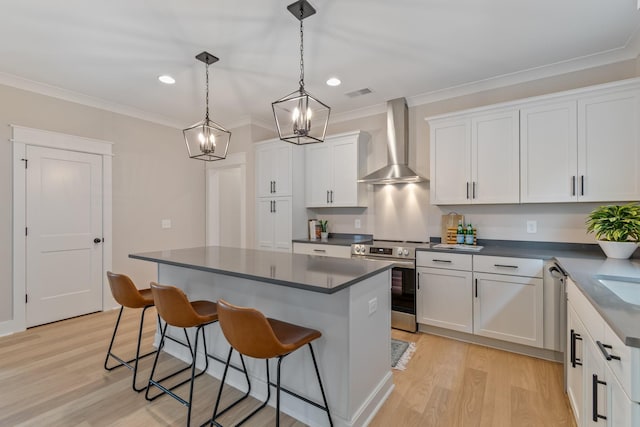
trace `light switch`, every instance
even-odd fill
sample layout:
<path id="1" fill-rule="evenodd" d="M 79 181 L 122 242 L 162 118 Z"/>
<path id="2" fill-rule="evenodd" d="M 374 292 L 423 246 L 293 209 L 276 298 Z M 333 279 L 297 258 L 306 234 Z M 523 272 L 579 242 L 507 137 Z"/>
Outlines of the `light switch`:
<path id="1" fill-rule="evenodd" d="M 369 315 L 370 315 L 377 311 L 377 298 L 374 298 L 369 301 Z"/>
<path id="2" fill-rule="evenodd" d="M 360 229 L 361 227 L 361 220 L 358 218 L 359 219 L 355 219 L 354 224 L 355 229 Z"/>
<path id="3" fill-rule="evenodd" d="M 161 222 L 161 226 L 163 229 L 167 229 L 171 228 L 171 220 L 169 219 L 163 219 Z"/>

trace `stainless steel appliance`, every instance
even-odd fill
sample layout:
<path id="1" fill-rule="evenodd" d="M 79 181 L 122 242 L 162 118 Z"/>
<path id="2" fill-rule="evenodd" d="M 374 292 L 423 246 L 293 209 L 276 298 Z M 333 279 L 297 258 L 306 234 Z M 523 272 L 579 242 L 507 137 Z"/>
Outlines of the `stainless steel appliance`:
<path id="1" fill-rule="evenodd" d="M 416 316 L 416 278 L 415 274 L 416 248 L 427 246 L 429 243 L 382 240 L 375 240 L 370 244 L 352 244 L 351 249 L 352 258 L 393 261 L 395 265 L 392 269 L 391 298 L 391 327 L 415 333 L 417 329 Z"/>

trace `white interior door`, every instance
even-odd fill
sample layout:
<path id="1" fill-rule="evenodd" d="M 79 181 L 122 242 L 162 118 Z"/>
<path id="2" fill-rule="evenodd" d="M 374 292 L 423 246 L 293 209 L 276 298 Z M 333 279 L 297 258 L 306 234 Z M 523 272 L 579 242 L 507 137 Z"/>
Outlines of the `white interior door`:
<path id="1" fill-rule="evenodd" d="M 27 227 L 26 252 L 26 288 L 28 301 L 26 307 L 26 323 L 28 327 L 102 310 L 102 244 L 93 242 L 95 238 L 102 239 L 102 158 L 98 155 L 33 146 L 28 146 L 26 151 L 28 162 L 26 174 L 26 223 Z"/>

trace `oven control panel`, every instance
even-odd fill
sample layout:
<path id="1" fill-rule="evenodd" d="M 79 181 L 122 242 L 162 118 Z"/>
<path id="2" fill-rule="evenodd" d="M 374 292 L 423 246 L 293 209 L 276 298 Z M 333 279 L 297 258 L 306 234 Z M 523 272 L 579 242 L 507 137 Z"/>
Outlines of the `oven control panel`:
<path id="1" fill-rule="evenodd" d="M 415 248 L 411 247 L 393 246 L 380 246 L 364 244 L 353 244 L 351 247 L 351 251 L 352 255 L 361 256 L 365 256 L 385 258 L 394 258 L 415 259 Z"/>

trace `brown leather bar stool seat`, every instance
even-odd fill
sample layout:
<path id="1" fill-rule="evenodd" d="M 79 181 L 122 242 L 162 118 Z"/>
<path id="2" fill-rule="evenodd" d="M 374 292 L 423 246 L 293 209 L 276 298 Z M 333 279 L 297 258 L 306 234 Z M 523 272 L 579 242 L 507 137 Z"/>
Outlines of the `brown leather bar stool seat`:
<path id="1" fill-rule="evenodd" d="M 291 392 L 291 394 L 327 412 L 329 424 L 333 426 L 329 409 L 313 349 L 311 342 L 321 337 L 321 333 L 316 330 L 274 319 L 265 317 L 261 312 L 253 308 L 235 306 L 223 300 L 218 300 L 218 306 L 219 323 L 225 337 L 231 346 L 213 413 L 209 424 L 221 425 L 215 419 L 238 403 L 242 398 L 233 403 L 222 411 L 218 412 L 219 404 L 231 357 L 234 350 L 239 352 L 241 359 L 243 355 L 260 359 L 266 359 L 267 389 L 267 398 L 261 405 L 239 422 L 236 426 L 241 425 L 266 406 L 270 398 L 270 390 L 269 359 L 277 357 L 276 406 L 276 427 L 280 424 L 280 395 L 281 387 L 280 382 L 281 362 L 287 355 L 308 344 L 323 400 L 324 406 Z"/>
<path id="2" fill-rule="evenodd" d="M 164 345 L 168 325 L 184 329 L 192 359 L 191 364 L 185 368 L 159 379 L 153 379 L 157 367 L 160 351 L 156 354 L 145 396 L 147 400 L 152 400 L 164 394 L 170 395 L 188 408 L 186 425 L 190 426 L 192 407 L 194 382 L 195 378 L 205 373 L 209 364 L 204 327 L 214 322 L 218 321 L 217 304 L 214 302 L 202 300 L 190 302 L 182 290 L 173 286 L 162 285 L 152 282 L 151 290 L 159 316 L 165 323 L 161 333 L 159 348 Z M 166 380 L 188 369 L 191 369 L 191 377 L 170 387 L 165 387 L 162 383 Z M 200 334 L 204 346 L 205 368 L 196 375 L 196 364 Z M 188 399 L 184 399 L 173 392 L 172 390 L 188 382 L 190 383 Z M 195 342 L 193 348 L 186 332 L 186 328 L 192 328 L 196 327 Z M 153 386 L 157 388 L 162 392 L 154 396 L 150 396 L 150 390 Z"/>
<path id="3" fill-rule="evenodd" d="M 144 289 L 138 290 L 132 280 L 127 275 L 107 272 L 108 279 L 112 294 L 116 302 L 121 305 L 104 363 L 104 368 L 109 371 L 122 366 L 125 366 L 133 371 L 132 387 L 134 391 L 140 392 L 146 389 L 146 383 L 144 387 L 137 387 L 136 382 L 139 360 L 150 355 L 154 354 L 156 350 L 140 355 L 141 339 L 143 328 L 145 313 L 147 309 L 154 306 L 154 300 L 150 289 Z M 129 360 L 126 360 L 113 353 L 113 347 L 116 336 L 123 311 L 125 307 L 133 309 L 138 309 L 142 308 L 142 311 L 139 325 L 138 338 L 135 357 Z M 113 366 L 108 366 L 109 358 L 115 359 L 118 363 Z"/>

